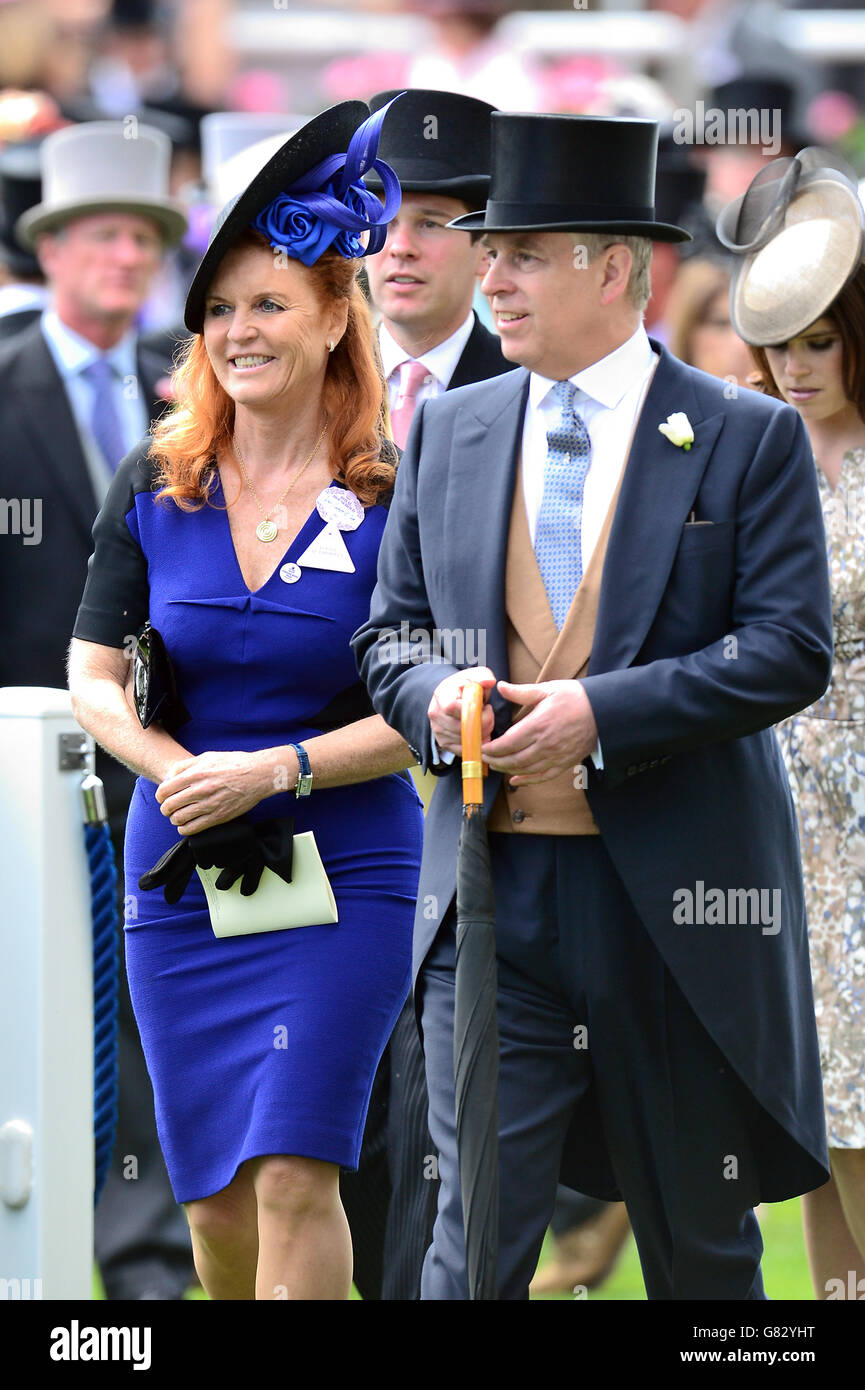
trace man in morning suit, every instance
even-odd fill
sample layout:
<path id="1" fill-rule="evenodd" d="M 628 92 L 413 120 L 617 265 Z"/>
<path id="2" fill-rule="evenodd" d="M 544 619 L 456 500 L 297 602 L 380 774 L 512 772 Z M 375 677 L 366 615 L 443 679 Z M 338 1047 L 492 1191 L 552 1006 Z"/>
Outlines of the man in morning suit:
<path id="1" fill-rule="evenodd" d="M 369 623 L 355 635 L 356 656 L 376 707 L 440 777 L 426 825 L 415 942 L 416 986 L 441 1184 L 433 1244 L 423 1265 L 423 1299 L 468 1297 L 455 1144 L 453 1077 L 454 887 L 460 819 L 459 691 L 467 676 L 484 682 L 485 797 L 496 907 L 499 1036 L 500 1298 L 525 1299 L 561 1175 L 587 1194 L 627 1201 L 649 1299 L 762 1299 L 757 1204 L 822 1186 L 828 1169 L 798 846 L 791 797 L 771 724 L 816 699 L 829 681 L 832 625 L 814 464 L 796 412 L 746 389 L 730 400 L 723 384 L 678 362 L 644 335 L 650 242 L 688 235 L 653 217 L 656 127 L 652 121 L 501 113 L 493 116 L 491 190 L 485 213 L 458 219 L 461 227 L 485 229 L 492 265 L 484 280 L 508 358 L 524 370 L 421 405 L 414 418 L 384 538 Z M 470 672 L 418 659 L 417 628 L 485 638 L 486 666 Z M 404 621 L 412 632 L 411 649 L 394 639 Z"/>
<path id="2" fill-rule="evenodd" d="M 379 346 L 389 390 L 393 436 L 402 448 L 418 401 L 512 370 L 494 335 L 479 320 L 471 304 L 484 265 L 479 233 L 457 232 L 446 225 L 451 219 L 483 207 L 489 187 L 491 105 L 449 92 L 412 89 L 401 95 L 384 122 L 379 152 L 401 181 L 402 201 L 382 251 L 365 261 L 372 300 L 380 313 Z M 431 1239 L 437 1200 L 436 1153 L 428 1131 L 426 1082 L 414 1008 L 408 1000 L 375 1077 L 359 1170 L 341 1175 L 341 1195 L 352 1232 L 355 1282 L 364 1299 L 413 1300 L 419 1297 L 421 1266 Z M 380 92 L 369 99 L 372 111 L 382 108 L 397 92 Z M 365 177 L 370 188 L 380 186 L 377 174 Z M 428 798 L 434 778 L 419 786 Z"/>
<path id="3" fill-rule="evenodd" d="M 448 225 L 453 219 L 483 207 L 489 186 L 490 118 L 495 108 L 484 102 L 454 93 L 411 88 L 396 101 L 383 125 L 380 156 L 396 170 L 403 196 L 399 211 L 389 225 L 385 247 L 366 262 L 371 298 L 380 315 L 379 344 L 389 394 L 394 440 L 403 449 L 416 405 L 444 392 L 510 371 L 514 365 L 503 356 L 497 337 L 482 324 L 471 306 L 486 257 L 478 233 L 458 232 Z M 369 106 L 375 112 L 399 94 L 391 90 L 371 96 Z M 365 178 L 371 189 L 379 186 L 376 174 Z"/>
<path id="4" fill-rule="evenodd" d="M 140 124 L 130 140 L 122 122 L 93 122 L 60 130 L 42 142 L 42 200 L 19 215 L 15 229 L 21 247 L 37 256 L 51 288 L 51 305 L 37 320 L 0 346 L 0 497 L 20 500 L 20 515 L 35 523 L 28 534 L 0 535 L 1 685 L 66 686 L 66 654 L 92 548 L 91 527 L 119 460 L 148 430 L 151 418 L 165 407 L 156 387 L 171 369 L 171 361 L 139 340 L 134 325 L 166 246 L 182 237 L 187 218 L 168 195 L 169 141 L 162 133 Z M 172 1195 L 156 1134 L 151 1091 L 123 973 L 121 977 L 118 1129 L 111 1168 L 95 1217 L 95 1249 L 108 1299 L 180 1298 L 194 1277 L 186 1222 Z M 134 777 L 120 764 L 97 749 L 96 771 L 103 780 L 118 864 L 122 865 L 123 826 Z"/>

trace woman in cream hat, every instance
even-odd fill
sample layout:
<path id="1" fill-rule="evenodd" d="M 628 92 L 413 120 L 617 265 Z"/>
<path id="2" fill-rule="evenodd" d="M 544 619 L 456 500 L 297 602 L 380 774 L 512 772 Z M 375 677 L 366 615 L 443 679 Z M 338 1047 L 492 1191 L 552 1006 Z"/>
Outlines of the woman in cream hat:
<path id="1" fill-rule="evenodd" d="M 806 1248 L 817 1298 L 858 1297 L 848 1291 L 848 1270 L 865 1273 L 865 511 L 865 267 L 862 260 L 865 217 L 852 176 L 825 151 L 809 148 L 796 157 L 774 160 L 718 218 L 719 239 L 741 256 L 731 289 L 731 316 L 739 334 L 751 345 L 761 389 L 790 403 L 802 417 L 813 448 L 826 531 L 834 617 L 834 663 L 831 684 L 818 702 L 777 726 L 799 822 L 817 1025 L 820 1043 L 832 1181 L 802 1197 Z"/>

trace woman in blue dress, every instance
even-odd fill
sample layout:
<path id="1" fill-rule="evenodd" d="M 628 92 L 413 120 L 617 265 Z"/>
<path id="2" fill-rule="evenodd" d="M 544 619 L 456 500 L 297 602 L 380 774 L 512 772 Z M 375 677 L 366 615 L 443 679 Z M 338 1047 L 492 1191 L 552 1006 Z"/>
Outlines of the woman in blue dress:
<path id="1" fill-rule="evenodd" d="M 375 154 L 380 118 L 353 101 L 323 113 L 283 146 L 241 198 L 224 210 L 188 297 L 185 322 L 195 335 L 175 376 L 177 408 L 120 467 L 94 529 L 95 550 L 69 656 L 75 716 L 102 744 L 139 774 L 127 824 L 126 883 L 139 884 L 125 930 L 130 987 L 155 1095 L 158 1128 L 176 1198 L 186 1206 L 200 1281 L 212 1299 L 346 1298 L 351 1282 L 351 1242 L 338 1191 L 339 1168 L 356 1168 L 375 1067 L 409 990 L 411 940 L 422 832 L 420 802 L 404 769 L 414 760 L 403 740 L 372 712 L 348 642 L 367 615 L 396 457 L 386 433 L 383 397 L 366 306 L 356 281 L 358 257 L 378 247 L 399 190 L 387 165 L 385 206 L 360 181 Z M 336 900 L 339 922 L 216 938 L 202 886 L 192 868 L 206 859 L 231 869 L 236 846 L 258 824 L 292 815 L 295 833 L 312 830 Z M 145 620 L 164 639 L 187 720 L 141 725 L 133 700 L 129 658 Z M 211 848 L 216 826 L 229 835 L 223 851 Z"/>

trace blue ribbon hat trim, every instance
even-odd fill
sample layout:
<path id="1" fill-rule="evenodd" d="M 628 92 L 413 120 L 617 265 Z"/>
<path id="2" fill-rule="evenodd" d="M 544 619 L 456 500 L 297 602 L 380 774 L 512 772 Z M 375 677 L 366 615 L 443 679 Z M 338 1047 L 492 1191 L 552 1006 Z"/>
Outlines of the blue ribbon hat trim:
<path id="1" fill-rule="evenodd" d="M 344 258 L 357 258 L 377 253 L 385 244 L 388 223 L 399 209 L 401 198 L 399 181 L 393 169 L 383 161 L 376 158 L 384 118 L 397 96 L 364 121 L 353 135 L 347 152 L 330 155 L 273 200 L 253 221 L 252 226 L 268 238 L 273 250 L 283 252 L 311 267 L 331 246 Z M 362 175 L 373 168 L 381 178 L 385 198 L 384 202 L 363 184 Z M 366 246 L 361 239 L 362 234 L 369 232 Z"/>

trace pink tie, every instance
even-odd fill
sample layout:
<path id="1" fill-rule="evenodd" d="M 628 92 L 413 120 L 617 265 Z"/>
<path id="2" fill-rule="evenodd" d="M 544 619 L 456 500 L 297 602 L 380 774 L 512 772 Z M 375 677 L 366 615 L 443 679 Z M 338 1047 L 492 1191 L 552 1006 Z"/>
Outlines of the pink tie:
<path id="1" fill-rule="evenodd" d="M 397 403 L 391 414 L 391 421 L 393 436 L 398 446 L 404 449 L 417 402 L 417 396 L 421 386 L 428 379 L 429 371 L 425 365 L 418 361 L 406 361 L 401 364 L 401 375 Z"/>

